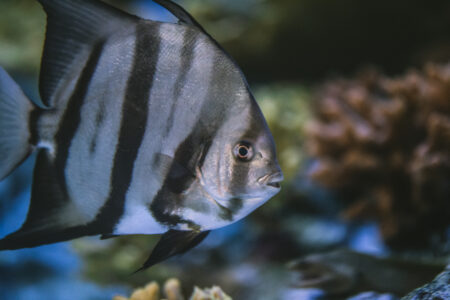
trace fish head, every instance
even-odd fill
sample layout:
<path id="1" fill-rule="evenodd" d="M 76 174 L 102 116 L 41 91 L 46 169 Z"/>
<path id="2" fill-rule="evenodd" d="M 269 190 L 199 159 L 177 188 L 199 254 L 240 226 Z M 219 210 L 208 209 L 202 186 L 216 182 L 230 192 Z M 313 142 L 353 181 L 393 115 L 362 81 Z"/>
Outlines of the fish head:
<path id="1" fill-rule="evenodd" d="M 201 180 L 203 187 L 218 205 L 228 210 L 234 221 L 243 218 L 272 197 L 280 191 L 280 183 L 283 179 L 283 174 L 277 160 L 274 140 L 262 113 L 248 88 L 246 87 L 235 94 L 236 98 L 235 104 L 227 113 L 226 120 L 212 141 L 207 155 L 204 160 L 201 170 Z"/>

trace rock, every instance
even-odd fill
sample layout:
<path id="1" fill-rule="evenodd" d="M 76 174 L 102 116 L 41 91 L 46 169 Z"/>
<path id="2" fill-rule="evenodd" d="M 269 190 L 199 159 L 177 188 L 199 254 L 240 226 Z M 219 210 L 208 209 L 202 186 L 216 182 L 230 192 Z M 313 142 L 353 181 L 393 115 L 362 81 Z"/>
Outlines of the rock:
<path id="1" fill-rule="evenodd" d="M 407 260 L 396 258 L 381 258 L 345 249 L 338 249 L 333 251 L 321 253 L 312 254 L 292 262 L 289 266 L 293 272 L 294 278 L 293 286 L 299 288 L 312 288 L 321 289 L 329 295 L 353 295 L 365 292 L 374 292 L 382 294 L 386 293 L 401 296 L 405 295 L 412 290 L 425 284 L 431 280 L 445 268 L 445 265 Z M 378 298 L 367 298 L 370 299 L 380 299 Z"/>
<path id="2" fill-rule="evenodd" d="M 401 300 L 443 300 L 450 299 L 450 265 L 448 265 L 446 269 L 441 273 L 431 282 L 413 291 L 403 298 Z"/>

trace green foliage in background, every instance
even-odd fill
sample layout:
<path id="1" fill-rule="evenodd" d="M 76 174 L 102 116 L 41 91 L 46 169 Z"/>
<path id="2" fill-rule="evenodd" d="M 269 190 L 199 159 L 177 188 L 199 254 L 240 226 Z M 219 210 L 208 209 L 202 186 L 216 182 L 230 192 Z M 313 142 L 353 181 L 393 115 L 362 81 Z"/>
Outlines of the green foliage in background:
<path id="1" fill-rule="evenodd" d="M 0 65 L 8 70 L 12 70 L 37 76 L 44 39 L 45 27 L 45 15 L 37 1 L 23 0 L 2 0 L 0 3 Z"/>

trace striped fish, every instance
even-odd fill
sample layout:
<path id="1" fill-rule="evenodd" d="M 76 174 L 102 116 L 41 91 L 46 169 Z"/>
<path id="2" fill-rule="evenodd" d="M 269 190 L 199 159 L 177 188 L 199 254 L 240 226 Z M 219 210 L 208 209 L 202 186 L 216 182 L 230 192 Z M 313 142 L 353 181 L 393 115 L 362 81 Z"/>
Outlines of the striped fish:
<path id="1" fill-rule="evenodd" d="M 63 241 L 90 235 L 100 235 L 104 238 L 134 234 L 164 234 L 143 267 L 148 267 L 176 254 L 184 252 L 201 242 L 211 230 L 225 226 L 242 219 L 277 193 L 283 176 L 276 159 L 274 142 L 264 118 L 250 91 L 244 76 L 236 64 L 190 15 L 183 8 L 167 0 L 153 0 L 169 10 L 178 20 L 177 24 L 140 19 L 99 1 L 89 0 L 39 0 L 47 14 L 47 30 L 41 68 L 39 88 L 43 107 L 33 104 L 4 70 L 0 68 L 0 180 L 5 177 L 32 152 L 37 152 L 29 211 L 26 220 L 20 229 L 0 240 L 0 249 L 16 249 Z"/>

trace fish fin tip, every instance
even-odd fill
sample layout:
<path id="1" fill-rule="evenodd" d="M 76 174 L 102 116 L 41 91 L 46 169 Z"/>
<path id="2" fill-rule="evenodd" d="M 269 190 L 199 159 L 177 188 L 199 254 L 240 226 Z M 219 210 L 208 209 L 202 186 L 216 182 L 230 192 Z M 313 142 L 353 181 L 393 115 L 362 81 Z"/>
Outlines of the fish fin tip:
<path id="1" fill-rule="evenodd" d="M 134 271 L 130 274 L 130 276 L 137 275 L 135 274 L 140 273 L 147 269 L 151 267 L 152 266 L 145 267 L 143 266 L 138 269 Z"/>
<path id="2" fill-rule="evenodd" d="M 113 238 L 118 237 L 121 235 L 113 234 L 103 234 L 100 236 L 100 240 L 104 240 Z"/>
<path id="3" fill-rule="evenodd" d="M 14 250 L 26 248 L 31 248 L 53 243 L 62 242 L 88 235 L 96 235 L 97 233 L 93 232 L 89 226 L 76 226 L 72 227 L 54 226 L 50 226 L 39 228 L 31 228 L 25 224 L 20 229 L 8 235 L 0 240 L 0 250 Z"/>
<path id="4" fill-rule="evenodd" d="M 41 245 L 42 243 L 36 242 L 35 239 L 36 236 L 22 227 L 18 230 L 8 235 L 0 240 L 0 250 L 15 250 L 25 248 L 29 248 Z"/>
<path id="5" fill-rule="evenodd" d="M 0 133 L 0 181 L 11 173 L 21 162 L 27 158 L 31 151 L 30 138 L 29 121 L 30 113 L 33 108 L 33 104 L 24 93 L 19 86 L 1 66 L 0 69 L 0 127 L 2 130 Z"/>
<path id="6" fill-rule="evenodd" d="M 176 255 L 182 254 L 193 248 L 202 242 L 206 237 L 210 231 L 204 231 L 200 232 L 196 231 L 188 231 L 170 230 L 163 234 L 157 244 L 152 251 L 148 259 L 138 271 L 146 269 L 155 265 L 163 261 Z"/>
<path id="7" fill-rule="evenodd" d="M 203 32 L 206 33 L 206 32 L 202 26 L 196 21 L 194 17 L 190 14 L 182 7 L 176 3 L 172 1 L 168 0 L 152 0 L 156 3 L 160 5 L 166 9 L 174 16 L 179 20 L 179 23 L 184 24 L 190 25 L 197 28 L 198 29 Z"/>

